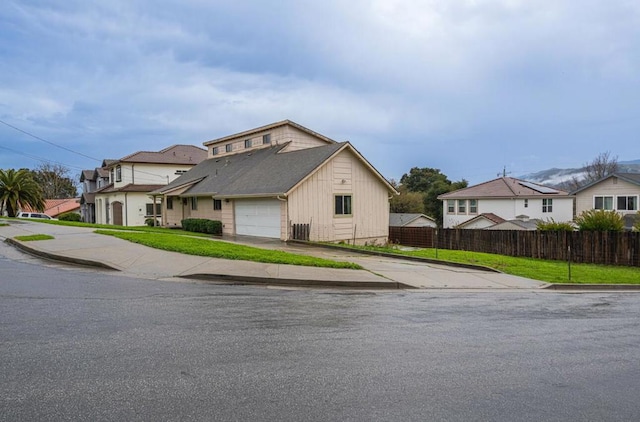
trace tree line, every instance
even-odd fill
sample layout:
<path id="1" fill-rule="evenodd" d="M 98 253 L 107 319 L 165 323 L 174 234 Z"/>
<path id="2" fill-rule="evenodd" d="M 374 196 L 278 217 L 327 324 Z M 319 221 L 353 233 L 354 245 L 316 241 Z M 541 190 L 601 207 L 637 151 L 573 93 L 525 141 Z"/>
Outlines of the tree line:
<path id="1" fill-rule="evenodd" d="M 56 199 L 77 197 L 77 191 L 76 180 L 70 176 L 70 170 L 64 166 L 57 164 L 44 163 L 33 170 L 23 168 L 18 170 L 12 169 L 0 169 L 0 216 L 6 212 L 9 217 L 15 217 L 22 207 L 28 206 L 35 210 L 44 211 L 45 199 Z"/>

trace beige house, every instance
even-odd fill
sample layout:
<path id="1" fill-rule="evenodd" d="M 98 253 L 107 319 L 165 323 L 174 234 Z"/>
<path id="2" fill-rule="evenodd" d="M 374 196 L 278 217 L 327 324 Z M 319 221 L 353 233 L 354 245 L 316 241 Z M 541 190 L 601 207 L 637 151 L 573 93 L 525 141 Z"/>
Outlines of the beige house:
<path id="1" fill-rule="evenodd" d="M 149 193 L 166 185 L 183 174 L 206 158 L 207 150 L 191 145 L 174 145 L 157 152 L 143 151 L 134 153 L 117 160 L 104 160 L 101 171 L 109 175 L 109 184 L 97 190 L 92 193 L 95 210 L 95 222 L 99 224 L 108 224 L 128 226 L 139 226 L 144 225 L 147 219 L 153 219 L 160 220 L 161 206 L 158 202 L 155 206 Z"/>
<path id="2" fill-rule="evenodd" d="M 390 213 L 389 227 L 430 227 L 434 228 L 438 226 L 436 222 L 433 218 L 421 213 Z"/>
<path id="3" fill-rule="evenodd" d="M 317 241 L 360 243 L 386 241 L 388 236 L 389 210 L 389 197 L 398 193 L 381 174 L 348 142 L 339 143 L 291 121 L 286 120 L 203 143 L 208 149 L 208 159 L 166 186 L 154 191 L 153 195 L 162 198 L 163 226 L 180 226 L 182 220 L 188 218 L 202 218 L 222 221 L 224 235 L 247 235 L 287 240 L 296 238 Z"/>
<path id="4" fill-rule="evenodd" d="M 625 216 L 625 227 L 629 230 L 631 228 L 639 209 L 640 191 L 640 174 L 636 173 L 614 173 L 604 177 L 573 192 L 576 199 L 576 214 L 578 215 L 587 210 L 596 209 L 617 211 Z"/>

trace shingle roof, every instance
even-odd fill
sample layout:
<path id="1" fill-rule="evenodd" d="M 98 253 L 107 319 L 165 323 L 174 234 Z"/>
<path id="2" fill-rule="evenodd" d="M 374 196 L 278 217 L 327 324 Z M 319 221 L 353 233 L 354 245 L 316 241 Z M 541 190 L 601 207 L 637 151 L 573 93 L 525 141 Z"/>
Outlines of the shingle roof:
<path id="1" fill-rule="evenodd" d="M 612 177 L 616 177 L 627 182 L 640 186 L 640 173 L 620 173 L 616 172 L 605 176 L 576 190 L 571 193 L 575 194 L 587 189 L 603 181 Z"/>
<path id="2" fill-rule="evenodd" d="M 389 225 L 393 227 L 401 227 L 406 225 L 421 217 L 423 217 L 427 219 L 435 222 L 434 219 L 424 214 L 418 213 L 390 213 L 389 216 L 390 218 Z"/>
<path id="3" fill-rule="evenodd" d="M 173 145 L 158 152 L 146 151 L 139 151 L 117 160 L 117 162 L 145 163 L 162 164 L 181 164 L 185 165 L 190 164 L 195 165 L 207 158 L 207 152 L 205 149 L 191 145 Z"/>
<path id="4" fill-rule="evenodd" d="M 154 191 L 166 185 L 152 184 L 128 184 L 119 188 L 114 188 L 113 184 L 109 184 L 109 185 L 93 193 L 102 193 L 125 192 L 140 192 L 145 193 Z"/>
<path id="5" fill-rule="evenodd" d="M 349 143 L 336 143 L 323 146 L 284 153 L 280 153 L 288 144 L 215 158 L 207 159 L 191 169 L 169 184 L 160 189 L 155 193 L 165 193 L 189 184 L 195 184 L 181 194 L 185 196 L 212 195 L 220 197 L 274 195 L 283 194 L 287 192 L 335 153 L 345 147 Z"/>
<path id="6" fill-rule="evenodd" d="M 82 170 L 80 181 L 89 180 L 96 180 L 93 178 L 95 170 Z"/>
<path id="7" fill-rule="evenodd" d="M 485 219 L 496 224 L 502 223 L 506 221 L 506 220 L 493 213 L 482 213 L 473 218 L 462 223 L 457 226 L 459 228 L 465 227 L 473 222 L 475 222 L 482 219 Z"/>
<path id="8" fill-rule="evenodd" d="M 438 199 L 465 199 L 488 198 L 538 197 L 561 196 L 569 195 L 567 192 L 547 187 L 546 186 L 510 177 L 502 177 L 466 188 L 461 189 L 438 196 Z"/>

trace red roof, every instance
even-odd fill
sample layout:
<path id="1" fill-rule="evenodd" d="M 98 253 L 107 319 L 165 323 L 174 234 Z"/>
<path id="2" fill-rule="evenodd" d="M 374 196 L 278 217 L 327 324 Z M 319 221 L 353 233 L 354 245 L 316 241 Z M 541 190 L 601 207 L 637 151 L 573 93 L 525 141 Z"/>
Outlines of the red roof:
<path id="1" fill-rule="evenodd" d="M 80 209 L 80 198 L 67 198 L 65 199 L 49 199 L 45 200 L 45 206 L 44 213 L 52 217 L 55 217 L 63 213 L 77 211 Z M 35 210 L 28 206 L 23 207 L 23 211 L 28 212 L 35 212 Z"/>

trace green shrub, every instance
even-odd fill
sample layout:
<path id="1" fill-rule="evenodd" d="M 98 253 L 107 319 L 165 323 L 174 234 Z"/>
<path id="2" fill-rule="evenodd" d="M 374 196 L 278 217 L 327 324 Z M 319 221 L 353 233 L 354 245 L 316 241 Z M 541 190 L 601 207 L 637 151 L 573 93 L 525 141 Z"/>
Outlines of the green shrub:
<path id="1" fill-rule="evenodd" d="M 77 222 L 81 221 L 81 215 L 77 213 L 71 212 L 65 212 L 67 213 L 63 213 L 58 216 L 58 220 L 67 221 L 75 221 Z"/>
<path id="2" fill-rule="evenodd" d="M 556 222 L 552 217 L 550 220 L 544 221 L 539 221 L 536 226 L 537 230 L 542 231 L 574 231 L 574 225 L 570 222 Z"/>
<path id="3" fill-rule="evenodd" d="M 148 218 L 145 220 L 145 224 L 150 227 L 159 226 L 160 226 L 159 222 L 158 221 L 153 219 L 154 218 Z"/>
<path id="4" fill-rule="evenodd" d="M 579 230 L 582 231 L 611 231 L 620 232 L 624 230 L 624 220 L 621 214 L 614 211 L 598 210 L 593 209 L 582 212 L 575 220 Z"/>
<path id="5" fill-rule="evenodd" d="M 198 219 L 192 218 L 190 219 L 185 219 L 181 221 L 182 228 L 187 231 L 195 232 L 204 233 L 215 235 L 222 235 L 222 223 L 216 220 L 202 219 Z"/>

